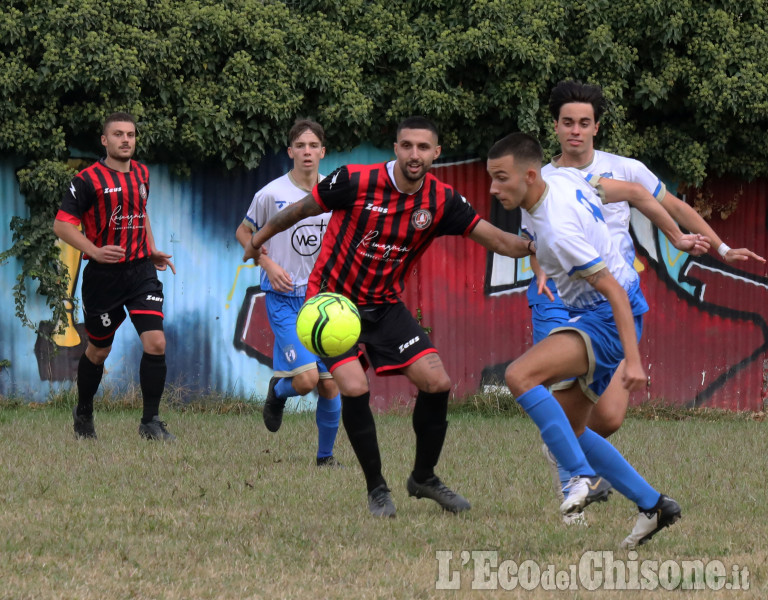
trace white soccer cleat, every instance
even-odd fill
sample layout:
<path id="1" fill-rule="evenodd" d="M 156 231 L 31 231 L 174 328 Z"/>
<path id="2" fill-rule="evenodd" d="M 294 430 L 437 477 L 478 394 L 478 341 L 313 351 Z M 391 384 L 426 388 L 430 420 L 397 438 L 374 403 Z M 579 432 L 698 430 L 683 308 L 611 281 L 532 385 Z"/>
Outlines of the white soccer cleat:
<path id="1" fill-rule="evenodd" d="M 675 523 L 681 518 L 681 509 L 678 503 L 671 498 L 662 494 L 656 506 L 648 512 L 640 511 L 637 521 L 631 533 L 622 542 L 620 547 L 626 549 L 631 549 L 644 544 L 650 540 L 658 531 Z"/>
<path id="2" fill-rule="evenodd" d="M 607 500 L 612 491 L 612 486 L 608 481 L 598 475 L 589 477 L 587 476 L 579 476 L 573 477 L 565 488 L 569 493 L 560 507 L 560 511 L 562 515 L 568 515 L 575 512 L 579 512 L 583 511 L 585 507 L 594 502 L 603 502 Z"/>

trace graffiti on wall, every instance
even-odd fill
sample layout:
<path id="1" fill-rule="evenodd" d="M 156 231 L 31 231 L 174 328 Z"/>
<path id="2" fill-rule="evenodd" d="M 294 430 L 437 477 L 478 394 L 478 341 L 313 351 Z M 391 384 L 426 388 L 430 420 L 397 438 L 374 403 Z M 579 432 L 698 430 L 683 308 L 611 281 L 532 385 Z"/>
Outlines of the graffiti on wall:
<path id="1" fill-rule="evenodd" d="M 254 172 L 203 171 L 189 180 L 177 180 L 163 167 L 151 167 L 152 190 L 149 204 L 158 245 L 173 253 L 178 275 L 163 274 L 170 380 L 189 390 L 261 396 L 266 390 L 272 367 L 272 339 L 256 266 L 241 263 L 242 250 L 233 236 L 255 191 L 284 172 L 288 162 L 276 156 Z M 646 319 L 641 350 L 652 383 L 646 392 L 633 396 L 633 403 L 658 399 L 686 406 L 715 406 L 746 410 L 761 410 L 768 385 L 768 280 L 764 266 L 753 262 L 726 265 L 712 254 L 694 259 L 680 253 L 641 215 L 633 213 L 632 230 L 638 253 L 636 264 L 651 310 Z M 491 254 L 468 239 L 447 237 L 438 239 L 410 274 L 403 300 L 428 329 L 454 383 L 454 396 L 463 397 L 499 380 L 504 368 L 531 345 L 530 314 L 524 293 L 531 276 L 529 260 L 513 260 Z M 71 385 L 85 338 L 73 301 L 67 329 L 51 346 L 23 329 L 8 310 L 1 316 L 0 340 L 14 366 L 0 381 L 0 393 L 21 393 L 36 398 L 59 384 Z M 712 218 L 713 227 L 728 244 L 768 255 L 768 182 L 745 183 L 738 208 L 728 219 Z M 518 231 L 520 214 L 505 211 L 488 196 L 489 182 L 482 161 L 435 164 L 436 175 L 463 193 L 483 217 L 508 231 Z M 119 331 L 108 366 L 110 381 L 135 381 L 140 348 L 133 331 Z M 371 374 L 372 404 L 381 410 L 414 397 L 415 389 L 402 377 L 378 378 Z M 340 163 L 384 160 L 385 152 L 371 155 L 338 155 L 321 168 L 327 173 Z M 72 298 L 78 297 L 80 257 L 63 251 L 64 262 L 70 274 Z M 2 205 L 5 222 L 22 207 L 17 194 L 13 205 Z M 734 184 L 724 181 L 714 193 L 733 194 Z M 9 281 L 15 276 L 6 266 L 0 276 Z M 7 169 L 0 174 L 0 184 L 8 185 Z M 34 348 L 36 365 L 25 360 Z"/>

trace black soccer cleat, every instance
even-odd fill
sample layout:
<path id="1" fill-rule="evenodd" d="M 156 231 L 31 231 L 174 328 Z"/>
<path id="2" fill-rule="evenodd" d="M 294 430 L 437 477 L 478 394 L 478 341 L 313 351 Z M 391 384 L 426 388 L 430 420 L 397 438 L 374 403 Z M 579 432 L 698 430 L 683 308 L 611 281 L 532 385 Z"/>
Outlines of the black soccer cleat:
<path id="1" fill-rule="evenodd" d="M 281 399 L 276 397 L 274 389 L 280 377 L 272 377 L 269 382 L 267 394 L 262 413 L 264 423 L 267 429 L 271 432 L 277 432 L 281 427 L 284 409 L 287 399 Z"/>
<path id="2" fill-rule="evenodd" d="M 649 511 L 640 511 L 637 521 L 631 533 L 622 542 L 620 548 L 630 549 L 634 548 L 647 542 L 658 532 L 662 529 L 670 526 L 677 522 L 681 517 L 681 509 L 678 503 L 671 498 L 662 494 L 656 506 Z"/>
<path id="3" fill-rule="evenodd" d="M 325 457 L 316 457 L 316 464 L 318 467 L 333 468 L 344 468 L 343 464 L 338 461 L 333 455 Z"/>
<path id="4" fill-rule="evenodd" d="M 149 440 L 153 440 L 169 442 L 175 441 L 177 438 L 166 429 L 167 424 L 160 420 L 158 416 L 154 416 L 149 423 L 140 423 L 139 428 L 139 433 L 142 438 Z"/>
<path id="5" fill-rule="evenodd" d="M 77 406 L 74 406 L 72 411 L 74 424 L 74 432 L 77 439 L 97 439 L 94 425 L 93 414 L 87 416 L 77 414 Z"/>
<path id="6" fill-rule="evenodd" d="M 454 513 L 458 513 L 470 509 L 471 505 L 467 499 L 447 487 L 435 474 L 422 483 L 418 483 L 411 474 L 406 485 L 409 496 L 418 498 L 428 498 L 434 500 L 446 511 Z"/>
<path id="7" fill-rule="evenodd" d="M 385 484 L 382 484 L 372 490 L 368 495 L 368 508 L 372 515 L 376 517 L 385 517 L 394 518 L 396 515 L 396 509 L 392 499 L 390 491 Z"/>

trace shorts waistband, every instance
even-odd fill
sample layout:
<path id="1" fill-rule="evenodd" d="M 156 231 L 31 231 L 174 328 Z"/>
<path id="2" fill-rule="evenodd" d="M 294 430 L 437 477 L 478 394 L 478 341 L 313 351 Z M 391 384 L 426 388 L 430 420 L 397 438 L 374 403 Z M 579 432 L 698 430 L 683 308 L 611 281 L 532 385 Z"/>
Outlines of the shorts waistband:
<path id="1" fill-rule="evenodd" d="M 125 270 L 143 265 L 150 261 L 149 256 L 134 260 L 115 263 L 99 263 L 92 259 L 89 259 L 89 264 L 92 268 L 96 268 L 102 270 Z"/>

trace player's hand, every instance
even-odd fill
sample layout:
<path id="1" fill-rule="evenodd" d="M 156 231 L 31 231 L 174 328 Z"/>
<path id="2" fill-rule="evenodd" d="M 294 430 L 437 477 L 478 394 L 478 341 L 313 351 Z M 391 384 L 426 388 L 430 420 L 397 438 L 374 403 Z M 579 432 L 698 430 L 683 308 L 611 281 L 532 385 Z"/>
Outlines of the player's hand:
<path id="1" fill-rule="evenodd" d="M 267 270 L 262 264 L 262 268 L 265 268 L 268 278 L 273 289 L 279 292 L 292 292 L 294 288 L 290 274 L 285 271 L 282 267 L 273 262 L 271 267 Z"/>
<path id="2" fill-rule="evenodd" d="M 154 249 L 150 255 L 150 259 L 155 267 L 157 271 L 165 271 L 169 267 L 174 275 L 176 274 L 175 267 L 170 259 L 172 255 L 170 255 L 156 249 Z"/>
<path id="3" fill-rule="evenodd" d="M 550 301 L 554 302 L 555 300 L 554 296 L 549 288 L 546 284 L 548 280 L 548 277 L 544 271 L 540 269 L 536 273 L 538 287 L 537 291 L 539 295 L 543 294 L 547 296 Z"/>
<path id="4" fill-rule="evenodd" d="M 243 262 L 247 262 L 248 260 L 253 259 L 255 265 L 259 265 L 259 260 L 262 254 L 268 254 L 267 250 L 262 247 L 255 248 L 250 241 L 245 245 L 243 258 Z"/>
<path id="5" fill-rule="evenodd" d="M 750 259 L 750 258 L 758 261 L 762 263 L 766 262 L 765 258 L 758 255 L 746 248 L 732 249 L 731 247 L 723 258 L 726 262 L 730 263 L 738 261 L 745 261 Z"/>
<path id="6" fill-rule="evenodd" d="M 89 253 L 91 257 L 100 263 L 112 264 L 121 261 L 125 256 L 125 250 L 123 247 L 114 245 L 107 245 L 97 249 L 93 254 Z"/>
<path id="7" fill-rule="evenodd" d="M 710 246 L 710 239 L 700 234 L 683 234 L 676 242 L 672 242 L 674 247 L 693 256 L 700 256 L 708 253 Z"/>
<path id="8" fill-rule="evenodd" d="M 643 389 L 647 384 L 647 377 L 639 361 L 634 364 L 627 361 L 622 374 L 622 384 L 624 388 L 629 391 L 637 391 Z"/>

